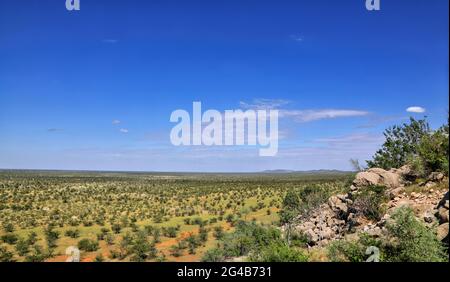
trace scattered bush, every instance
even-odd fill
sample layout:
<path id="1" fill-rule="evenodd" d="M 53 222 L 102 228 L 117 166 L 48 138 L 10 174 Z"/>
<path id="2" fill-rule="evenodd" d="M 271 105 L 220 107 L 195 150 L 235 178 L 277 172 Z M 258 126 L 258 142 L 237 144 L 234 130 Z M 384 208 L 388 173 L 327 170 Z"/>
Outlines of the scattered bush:
<path id="1" fill-rule="evenodd" d="M 8 244 L 13 245 L 18 241 L 18 236 L 15 234 L 5 234 L 0 237 L 1 241 L 3 241 L 3 242 Z"/>
<path id="2" fill-rule="evenodd" d="M 387 228 L 390 234 L 395 240 L 389 247 L 389 257 L 386 259 L 392 261 L 413 262 L 429 262 L 448 261 L 448 257 L 445 252 L 445 248 L 439 240 L 433 230 L 428 228 L 416 219 L 411 208 L 405 207 L 400 207 L 392 216 L 392 222 L 387 225 Z"/>
<path id="3" fill-rule="evenodd" d="M 309 257 L 301 251 L 291 247 L 282 242 L 276 242 L 264 247 L 258 252 L 252 253 L 250 256 L 250 261 L 261 262 L 307 262 Z"/>
<path id="4" fill-rule="evenodd" d="M 9 251 L 8 250 L 6 246 L 0 246 L 0 262 L 12 262 L 13 260 L 13 253 Z"/>
<path id="5" fill-rule="evenodd" d="M 65 236 L 72 238 L 77 238 L 79 237 L 79 233 L 80 233 L 78 229 L 70 229 L 65 232 Z"/>
<path id="6" fill-rule="evenodd" d="M 97 251 L 99 246 L 98 242 L 88 239 L 83 239 L 78 242 L 78 249 L 82 250 L 83 251 L 90 252 Z"/>
<path id="7" fill-rule="evenodd" d="M 381 219 L 385 212 L 385 208 L 383 204 L 387 202 L 388 198 L 386 194 L 386 188 L 382 186 L 368 186 L 363 189 L 357 194 L 355 196 L 353 203 L 350 207 L 355 213 L 362 215 L 368 219 L 372 220 L 377 221 Z"/>
<path id="8" fill-rule="evenodd" d="M 225 258 L 222 250 L 218 248 L 214 248 L 206 251 L 201 259 L 202 262 L 219 262 L 224 261 Z"/>
<path id="9" fill-rule="evenodd" d="M 392 221 L 387 224 L 388 233 L 386 237 L 375 239 L 363 233 L 358 240 L 354 241 L 341 240 L 332 242 L 328 247 L 328 257 L 331 261 L 338 262 L 342 261 L 359 262 L 365 261 L 369 257 L 365 253 L 368 247 L 373 246 L 377 247 L 380 251 L 380 260 L 394 262 L 437 262 L 448 261 L 448 257 L 445 252 L 445 248 L 437 238 L 433 230 L 428 228 L 414 217 L 413 211 L 408 207 L 400 207 L 391 217 Z"/>

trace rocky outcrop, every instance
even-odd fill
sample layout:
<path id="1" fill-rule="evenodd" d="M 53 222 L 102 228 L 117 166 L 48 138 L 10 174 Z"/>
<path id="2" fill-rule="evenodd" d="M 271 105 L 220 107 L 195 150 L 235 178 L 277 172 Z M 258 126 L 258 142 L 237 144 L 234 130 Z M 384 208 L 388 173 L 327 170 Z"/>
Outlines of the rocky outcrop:
<path id="1" fill-rule="evenodd" d="M 337 195 L 329 198 L 328 202 L 322 205 L 310 214 L 307 220 L 303 220 L 300 224 L 296 225 L 295 230 L 296 231 L 305 235 L 310 245 L 315 245 L 317 244 L 322 245 L 326 244 L 331 240 L 340 238 L 342 234 L 344 234 L 348 228 L 347 224 L 348 210 L 348 204 L 350 200 L 348 195 Z"/>
<path id="2" fill-rule="evenodd" d="M 385 186 L 389 188 L 396 188 L 403 185 L 404 181 L 403 177 L 403 173 L 407 170 L 406 166 L 404 169 L 393 170 L 387 171 L 383 169 L 379 168 L 371 168 L 366 171 L 358 173 L 353 181 L 352 190 L 356 190 L 359 188 L 368 186 L 375 185 Z"/>
<path id="3" fill-rule="evenodd" d="M 305 235 L 310 246 L 318 245 L 319 246 L 325 245 L 331 241 L 342 238 L 351 232 L 364 232 L 376 237 L 381 236 L 386 231 L 385 224 L 389 219 L 391 214 L 399 207 L 405 205 L 412 207 L 415 212 L 427 224 L 431 226 L 439 224 L 437 231 L 439 239 L 448 241 L 449 203 L 448 192 L 444 195 L 443 191 L 429 189 L 423 193 L 413 192 L 408 195 L 405 191 L 404 186 L 417 177 L 408 165 L 398 169 L 393 169 L 388 171 L 378 168 L 373 168 L 363 172 L 358 173 L 353 181 L 348 194 L 335 195 L 330 197 L 327 202 L 321 205 L 309 214 L 307 218 L 298 218 L 298 223 L 294 228 L 296 231 Z M 387 192 L 391 199 L 387 204 L 387 213 L 377 222 L 372 222 L 364 217 L 353 205 L 353 201 L 358 193 L 367 187 L 372 185 L 387 186 Z M 432 173 L 426 182 L 434 184 L 447 180 L 442 173 Z"/>

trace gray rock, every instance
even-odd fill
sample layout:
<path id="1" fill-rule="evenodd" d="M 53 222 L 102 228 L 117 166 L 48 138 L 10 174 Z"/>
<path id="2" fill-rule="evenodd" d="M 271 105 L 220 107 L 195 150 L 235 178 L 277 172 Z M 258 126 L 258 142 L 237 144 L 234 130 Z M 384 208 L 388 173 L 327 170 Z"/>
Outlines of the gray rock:
<path id="1" fill-rule="evenodd" d="M 423 216 L 423 220 L 427 223 L 431 223 L 435 221 L 435 219 L 434 215 L 429 212 L 425 212 Z"/>
<path id="2" fill-rule="evenodd" d="M 449 209 L 447 209 L 443 206 L 438 209 L 438 214 L 440 222 L 440 223 L 444 223 L 449 222 Z"/>
<path id="3" fill-rule="evenodd" d="M 447 241 L 448 243 L 449 224 L 448 221 L 447 223 L 442 224 L 437 227 L 437 236 L 440 241 Z"/>
<path id="4" fill-rule="evenodd" d="M 429 175 L 428 180 L 434 182 L 439 182 L 443 180 L 445 176 L 444 175 L 443 173 L 439 172 L 433 172 Z"/>

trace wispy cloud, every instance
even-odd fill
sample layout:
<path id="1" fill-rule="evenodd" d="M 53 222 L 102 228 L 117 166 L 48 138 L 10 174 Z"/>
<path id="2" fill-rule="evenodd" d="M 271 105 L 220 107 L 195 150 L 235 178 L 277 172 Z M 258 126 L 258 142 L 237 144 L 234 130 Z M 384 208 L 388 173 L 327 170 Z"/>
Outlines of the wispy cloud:
<path id="1" fill-rule="evenodd" d="M 122 123 L 120 122 L 122 121 L 116 119 L 112 121 L 112 124 L 115 125 Z"/>
<path id="2" fill-rule="evenodd" d="M 410 106 L 412 107 L 408 107 L 406 110 L 407 112 L 414 113 L 424 113 L 426 111 L 425 108 L 418 106 Z"/>
<path id="3" fill-rule="evenodd" d="M 308 122 L 320 120 L 325 119 L 331 119 L 347 117 L 358 117 L 365 116 L 369 114 L 369 112 L 365 111 L 345 109 L 320 109 L 316 110 L 280 110 L 280 117 L 284 117 L 291 118 L 295 121 L 300 122 Z"/>
<path id="4" fill-rule="evenodd" d="M 281 99 L 255 99 L 250 103 L 240 101 L 240 107 L 244 109 L 256 109 L 254 110 L 263 109 L 267 110 L 272 109 L 277 109 L 290 103 L 290 101 Z"/>
<path id="5" fill-rule="evenodd" d="M 114 44 L 118 42 L 118 40 L 116 39 L 105 39 L 101 41 L 104 43 L 110 44 Z"/>
<path id="6" fill-rule="evenodd" d="M 305 39 L 300 35 L 296 34 L 291 34 L 290 37 L 291 39 L 297 42 L 301 42 Z"/>
<path id="7" fill-rule="evenodd" d="M 119 131 L 122 133 L 128 133 L 129 131 L 129 130 L 125 128 L 121 128 Z"/>
<path id="8" fill-rule="evenodd" d="M 244 109 L 250 109 L 259 110 L 263 109 L 267 110 L 274 109 L 279 109 L 279 118 L 289 118 L 297 122 L 308 122 L 320 120 L 325 119 L 332 119 L 346 117 L 357 117 L 369 115 L 369 112 L 367 111 L 348 109 L 307 109 L 303 110 L 287 109 L 283 107 L 291 103 L 287 100 L 277 99 L 256 99 L 249 103 L 241 101 L 239 106 Z"/>

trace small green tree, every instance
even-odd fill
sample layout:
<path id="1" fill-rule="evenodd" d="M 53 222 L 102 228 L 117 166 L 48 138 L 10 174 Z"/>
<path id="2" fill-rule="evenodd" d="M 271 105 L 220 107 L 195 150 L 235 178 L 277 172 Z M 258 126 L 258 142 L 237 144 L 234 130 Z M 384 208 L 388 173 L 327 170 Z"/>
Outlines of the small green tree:
<path id="1" fill-rule="evenodd" d="M 405 262 L 431 262 L 448 261 L 448 257 L 442 244 L 438 239 L 435 233 L 416 219 L 411 208 L 407 207 L 400 207 L 392 216 L 392 222 L 386 225 L 391 236 L 396 239 L 394 243 L 391 247 L 389 260 Z"/>
<path id="2" fill-rule="evenodd" d="M 219 262 L 224 261 L 225 258 L 222 250 L 218 248 L 214 248 L 214 249 L 207 250 L 204 254 L 201 259 L 202 262 Z"/>
<path id="3" fill-rule="evenodd" d="M 13 260 L 13 253 L 9 251 L 8 250 L 6 246 L 0 246 L 0 262 L 12 262 Z"/>
<path id="4" fill-rule="evenodd" d="M 283 200 L 282 207 L 280 214 L 280 224 L 287 226 L 286 232 L 288 245 L 290 245 L 292 229 L 292 225 L 294 220 L 299 214 L 299 208 L 302 202 L 299 194 L 292 190 L 289 190 Z"/>
<path id="5" fill-rule="evenodd" d="M 78 247 L 79 249 L 84 251 L 91 252 L 98 250 L 99 246 L 98 242 L 86 238 L 81 240 L 78 243 Z"/>
<path id="6" fill-rule="evenodd" d="M 418 146 L 418 157 L 422 164 L 423 169 L 424 169 L 423 173 L 427 175 L 432 172 L 437 171 L 443 172 L 448 176 L 449 162 L 449 142 L 448 127 L 443 126 L 438 130 L 434 133 L 423 136 Z"/>
<path id="7" fill-rule="evenodd" d="M 423 136 L 427 135 L 431 131 L 428 123 L 425 119 L 417 120 L 411 117 L 409 123 L 405 123 L 401 125 L 396 125 L 385 130 L 384 135 L 385 137 L 385 141 L 382 146 L 375 154 L 372 160 L 366 162 L 369 167 L 380 167 L 385 169 L 398 168 L 406 164 L 411 155 L 417 155 L 418 145 Z"/>
<path id="8" fill-rule="evenodd" d="M 21 256 L 25 256 L 29 251 L 29 245 L 28 241 L 24 240 L 25 239 L 20 239 L 17 243 L 15 248 L 16 248 L 17 253 Z"/>

